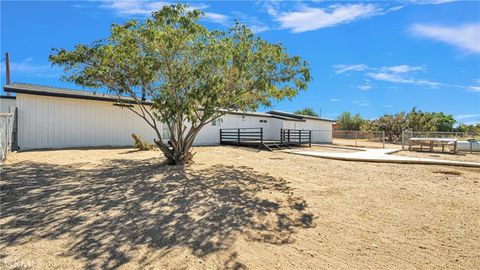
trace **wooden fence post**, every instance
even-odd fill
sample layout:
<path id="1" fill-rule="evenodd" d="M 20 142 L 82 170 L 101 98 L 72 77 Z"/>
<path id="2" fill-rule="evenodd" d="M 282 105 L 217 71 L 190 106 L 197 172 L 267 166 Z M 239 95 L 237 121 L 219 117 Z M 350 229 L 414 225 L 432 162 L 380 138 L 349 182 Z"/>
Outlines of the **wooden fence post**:
<path id="1" fill-rule="evenodd" d="M 403 130 L 402 130 L 402 135 L 401 139 L 402 147 L 402 151 L 404 151 L 404 143 L 405 143 L 404 139 L 404 135 L 405 131 Z"/>
<path id="2" fill-rule="evenodd" d="M 312 135 L 312 130 L 309 130 L 309 147 L 311 147 Z"/>
<path id="3" fill-rule="evenodd" d="M 261 140 L 261 144 L 263 144 L 263 128 L 260 128 L 260 134 Z"/>
<path id="4" fill-rule="evenodd" d="M 382 134 L 383 149 L 384 147 L 385 149 L 385 132 L 383 129 Z"/>
<path id="5" fill-rule="evenodd" d="M 355 137 L 355 147 L 357 147 L 357 143 L 358 133 L 357 131 L 354 131 Z"/>
<path id="6" fill-rule="evenodd" d="M 220 144 L 222 144 L 222 129 L 220 129 Z"/>
<path id="7" fill-rule="evenodd" d="M 237 129 L 237 146 L 240 146 L 240 129 L 241 128 Z"/>

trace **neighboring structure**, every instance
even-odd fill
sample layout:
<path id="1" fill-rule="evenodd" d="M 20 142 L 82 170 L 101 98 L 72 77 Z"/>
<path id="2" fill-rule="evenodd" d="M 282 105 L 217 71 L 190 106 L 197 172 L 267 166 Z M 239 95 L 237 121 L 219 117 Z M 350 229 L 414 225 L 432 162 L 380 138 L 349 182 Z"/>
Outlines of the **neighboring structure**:
<path id="1" fill-rule="evenodd" d="M 14 83 L 3 87 L 6 92 L 16 93 L 16 106 L 18 110 L 18 145 L 20 150 L 53 148 L 92 147 L 121 146 L 129 146 L 133 144 L 131 134 L 135 133 L 141 136 L 144 140 L 152 142 L 155 137 L 155 132 L 144 121 L 126 108 L 116 105 L 116 97 L 104 94 L 96 94 L 88 92 L 26 84 Z M 280 129 L 304 129 L 313 130 L 312 134 L 313 142 L 326 143 L 332 143 L 332 125 L 333 121 L 317 117 L 304 116 L 278 111 L 271 111 L 267 113 L 255 112 L 230 112 L 204 127 L 196 137 L 194 145 L 215 145 L 220 143 L 219 132 L 220 128 L 263 128 L 265 139 L 280 140 Z M 159 123 L 164 137 L 168 136 L 168 129 Z"/>

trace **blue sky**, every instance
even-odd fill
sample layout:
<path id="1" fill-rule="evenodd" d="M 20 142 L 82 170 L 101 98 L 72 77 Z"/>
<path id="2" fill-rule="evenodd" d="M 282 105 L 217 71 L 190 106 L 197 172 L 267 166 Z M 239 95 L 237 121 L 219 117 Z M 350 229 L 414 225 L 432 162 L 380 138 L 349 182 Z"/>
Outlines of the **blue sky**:
<path id="1" fill-rule="evenodd" d="M 274 109 L 291 111 L 308 106 L 320 111 L 323 117 L 334 118 L 340 113 L 347 110 L 371 119 L 381 114 L 410 110 L 413 106 L 426 111 L 441 111 L 454 115 L 459 122 L 470 123 L 480 121 L 480 1 L 425 0 L 420 1 L 399 1 L 351 2 L 315 1 L 311 2 L 291 1 L 194 1 L 191 5 L 204 11 L 206 15 L 201 22 L 211 29 L 226 29 L 236 19 L 245 24 L 266 40 L 283 43 L 290 53 L 300 55 L 311 64 L 313 80 L 307 91 L 301 93 L 291 101 L 285 101 L 275 104 Z M 121 23 L 130 19 L 143 19 L 152 11 L 160 8 L 166 2 L 122 1 L 1 1 L 1 85 L 5 84 L 4 54 L 10 52 L 12 81 L 81 89 L 77 86 L 59 81 L 63 70 L 49 65 L 48 56 L 52 48 L 70 48 L 79 43 L 89 43 L 107 36 L 111 23 Z"/>

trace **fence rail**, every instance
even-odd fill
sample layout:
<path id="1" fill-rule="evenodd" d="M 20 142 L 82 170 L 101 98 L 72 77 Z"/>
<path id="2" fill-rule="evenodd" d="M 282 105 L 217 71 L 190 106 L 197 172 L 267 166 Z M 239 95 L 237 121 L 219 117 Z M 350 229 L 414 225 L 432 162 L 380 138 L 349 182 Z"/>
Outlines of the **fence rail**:
<path id="1" fill-rule="evenodd" d="M 312 131 L 310 130 L 285 129 L 284 129 L 280 129 L 280 140 L 281 142 L 289 145 L 294 144 L 296 145 L 307 144 L 311 147 L 312 137 Z"/>
<path id="2" fill-rule="evenodd" d="M 236 143 L 238 146 L 247 141 L 251 142 L 252 141 L 258 141 L 261 145 L 263 142 L 263 128 L 227 128 L 225 129 L 220 129 L 220 144 L 227 143 Z"/>
<path id="3" fill-rule="evenodd" d="M 13 132 L 14 120 L 14 113 L 0 113 L 0 161 L 3 161 L 11 150 L 12 150 Z"/>

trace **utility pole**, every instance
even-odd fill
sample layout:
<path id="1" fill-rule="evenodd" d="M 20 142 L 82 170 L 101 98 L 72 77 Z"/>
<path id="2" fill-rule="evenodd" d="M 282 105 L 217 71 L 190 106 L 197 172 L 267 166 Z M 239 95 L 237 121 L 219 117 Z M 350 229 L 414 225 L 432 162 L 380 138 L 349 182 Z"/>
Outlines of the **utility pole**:
<path id="1" fill-rule="evenodd" d="M 6 54 L 6 83 L 7 85 L 10 84 L 10 60 L 8 52 Z M 10 92 L 7 92 L 6 95 L 9 96 L 10 96 Z"/>

